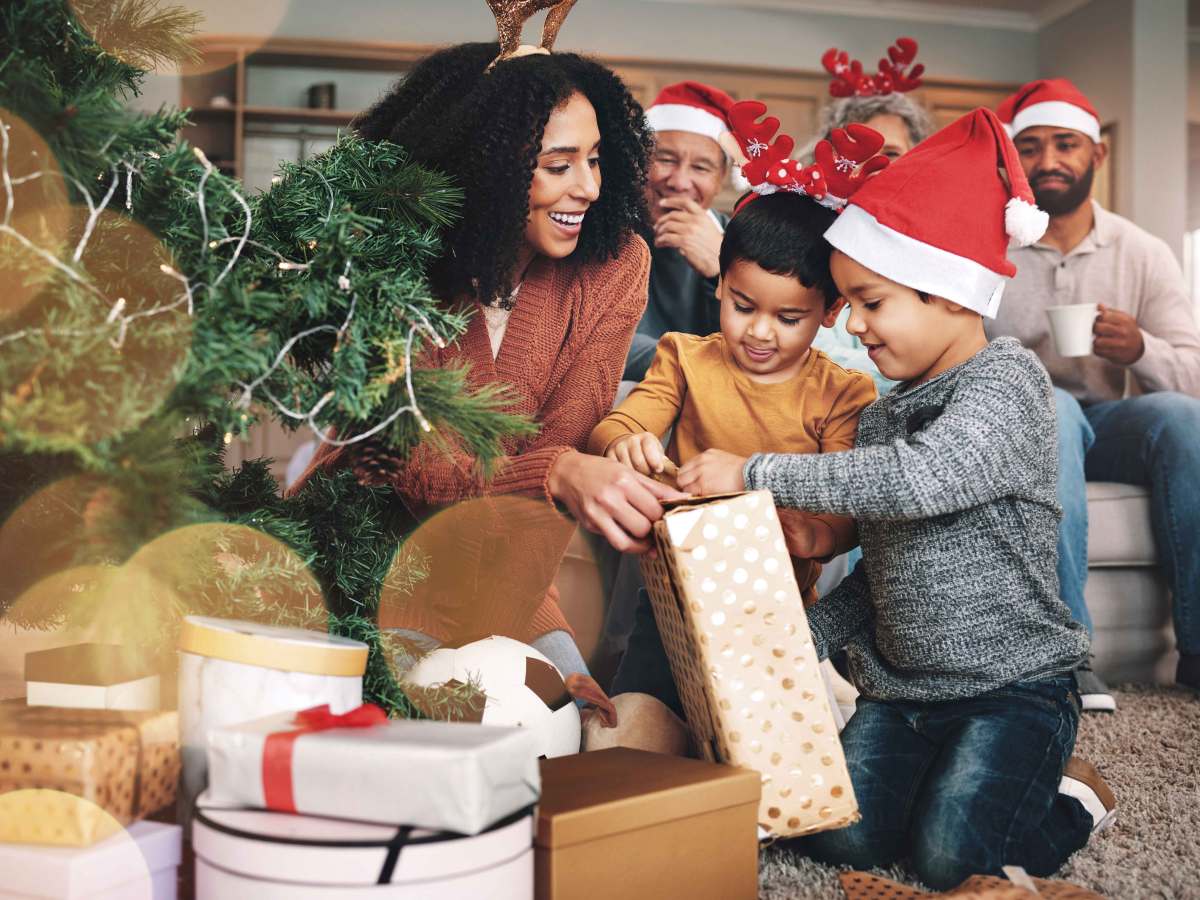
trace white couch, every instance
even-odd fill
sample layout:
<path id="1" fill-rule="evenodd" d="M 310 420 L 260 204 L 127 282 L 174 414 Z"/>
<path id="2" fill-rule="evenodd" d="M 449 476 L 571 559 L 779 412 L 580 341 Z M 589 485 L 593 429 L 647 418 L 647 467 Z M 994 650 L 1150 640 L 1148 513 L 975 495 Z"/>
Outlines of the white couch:
<path id="1" fill-rule="evenodd" d="M 1088 484 L 1089 533 L 1088 546 L 1089 576 L 1084 595 L 1094 624 L 1094 669 L 1111 684 L 1131 681 L 1173 683 L 1177 661 L 1167 582 L 1158 564 L 1158 555 L 1151 527 L 1148 492 L 1140 487 L 1115 483 L 1095 482 Z"/>

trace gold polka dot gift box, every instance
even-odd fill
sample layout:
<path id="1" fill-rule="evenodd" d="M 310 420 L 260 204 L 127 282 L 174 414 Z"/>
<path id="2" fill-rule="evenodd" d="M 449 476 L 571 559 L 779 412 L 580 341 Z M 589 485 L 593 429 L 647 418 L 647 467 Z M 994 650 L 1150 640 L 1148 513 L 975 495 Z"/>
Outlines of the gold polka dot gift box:
<path id="1" fill-rule="evenodd" d="M 0 842 L 88 846 L 115 833 L 121 827 L 174 803 L 180 765 L 177 712 L 172 711 L 144 712 L 28 706 L 24 700 L 0 701 Z"/>
<path id="2" fill-rule="evenodd" d="M 764 837 L 787 837 L 847 826 L 860 818 L 801 597 L 772 498 L 766 491 L 695 498 L 672 504 L 653 530 L 657 556 L 643 557 L 642 566 L 657 622 L 686 714 L 693 742 L 704 758 L 759 771 L 763 783 L 758 819 Z"/>

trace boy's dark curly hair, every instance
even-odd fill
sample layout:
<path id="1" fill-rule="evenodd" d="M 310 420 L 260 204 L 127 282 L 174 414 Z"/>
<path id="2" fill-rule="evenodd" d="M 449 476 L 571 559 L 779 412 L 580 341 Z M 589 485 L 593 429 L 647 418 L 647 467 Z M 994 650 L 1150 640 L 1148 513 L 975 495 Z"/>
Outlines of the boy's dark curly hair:
<path id="1" fill-rule="evenodd" d="M 719 254 L 719 270 L 723 276 L 736 261 L 753 262 L 770 273 L 796 278 L 807 288 L 817 288 L 823 293 L 826 310 L 838 299 L 839 293 L 830 271 L 831 247 L 822 236 L 836 219 L 836 213 L 807 197 L 788 192 L 757 197 L 740 208 L 727 225 Z"/>
<path id="2" fill-rule="evenodd" d="M 630 234 L 646 229 L 644 187 L 651 140 L 642 109 L 617 76 L 603 65 L 571 53 L 538 54 L 506 60 L 485 71 L 500 51 L 496 43 L 467 43 L 439 51 L 424 59 L 382 99 L 357 119 L 353 127 L 363 140 L 389 140 L 408 149 L 414 160 L 449 174 L 466 195 L 460 219 L 443 232 L 443 252 L 429 274 L 435 291 L 443 300 L 468 294 L 485 300 L 510 294 L 517 274 L 512 271 L 528 217 L 528 196 L 544 130 L 552 112 L 577 92 L 583 94 L 595 108 L 601 137 L 599 156 L 603 181 L 599 199 L 589 209 L 572 259 L 583 262 L 614 257 Z"/>

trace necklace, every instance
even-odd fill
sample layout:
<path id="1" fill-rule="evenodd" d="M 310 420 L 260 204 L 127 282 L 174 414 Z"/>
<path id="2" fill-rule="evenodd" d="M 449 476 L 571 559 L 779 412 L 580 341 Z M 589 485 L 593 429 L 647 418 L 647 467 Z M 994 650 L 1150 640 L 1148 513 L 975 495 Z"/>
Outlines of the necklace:
<path id="1" fill-rule="evenodd" d="M 523 282 L 519 282 L 507 297 L 498 297 L 494 298 L 490 301 L 483 303 L 482 305 L 489 308 L 511 311 L 515 308 L 518 294 L 522 286 Z"/>

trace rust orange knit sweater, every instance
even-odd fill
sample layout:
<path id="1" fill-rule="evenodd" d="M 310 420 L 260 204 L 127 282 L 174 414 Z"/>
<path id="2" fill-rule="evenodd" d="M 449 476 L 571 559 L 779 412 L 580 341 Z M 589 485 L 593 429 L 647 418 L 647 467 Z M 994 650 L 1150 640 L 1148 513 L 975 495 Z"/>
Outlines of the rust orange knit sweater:
<path id="1" fill-rule="evenodd" d="M 547 486 L 550 469 L 561 453 L 584 450 L 592 429 L 611 409 L 629 345 L 647 300 L 649 252 L 644 240 L 632 235 L 614 260 L 581 265 L 538 256 L 527 271 L 497 357 L 493 359 L 484 317 L 476 313 L 458 342 L 444 350 L 429 347 L 419 364 L 428 368 L 469 362 L 472 389 L 494 381 L 511 385 L 516 399 L 508 410 L 532 416 L 541 428 L 534 436 L 509 443 L 490 483 L 479 475 L 466 453 L 449 454 L 422 444 L 393 479 L 397 494 L 421 525 L 409 543 L 425 555 L 430 574 L 410 595 L 381 597 L 379 625 L 414 629 L 452 646 L 497 633 L 527 642 L 553 629 L 570 630 L 560 610 L 553 581 L 575 524 L 558 513 Z M 325 444 L 312 465 L 334 467 L 353 464 L 352 448 L 334 449 Z"/>

